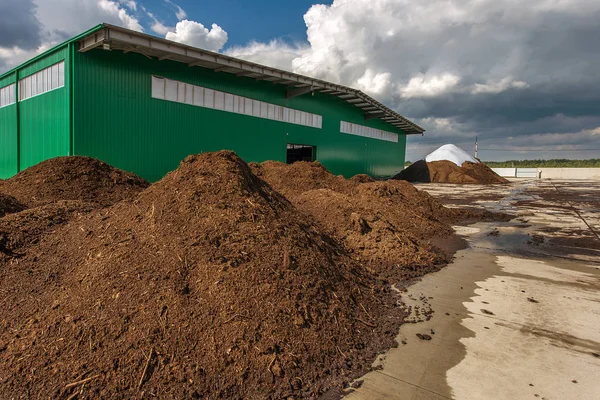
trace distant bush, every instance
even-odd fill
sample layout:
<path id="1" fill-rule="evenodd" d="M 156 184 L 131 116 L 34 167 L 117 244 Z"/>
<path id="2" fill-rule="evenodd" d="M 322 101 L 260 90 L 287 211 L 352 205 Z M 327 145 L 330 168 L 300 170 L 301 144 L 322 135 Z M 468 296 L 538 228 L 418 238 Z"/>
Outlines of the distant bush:
<path id="1" fill-rule="evenodd" d="M 514 167 L 519 168 L 533 168 L 537 167 L 554 168 L 600 168 L 600 159 L 596 158 L 595 159 L 579 160 L 561 159 L 539 160 L 512 160 L 499 162 L 493 161 L 484 161 L 488 166 L 494 168 L 510 168 Z"/>

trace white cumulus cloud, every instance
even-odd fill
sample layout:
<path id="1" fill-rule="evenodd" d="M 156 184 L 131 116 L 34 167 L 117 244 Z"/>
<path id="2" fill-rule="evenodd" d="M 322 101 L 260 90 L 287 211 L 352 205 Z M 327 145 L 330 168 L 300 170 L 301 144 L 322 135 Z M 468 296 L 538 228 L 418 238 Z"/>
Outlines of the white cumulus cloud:
<path id="1" fill-rule="evenodd" d="M 529 86 L 526 82 L 518 80 L 516 81 L 510 77 L 506 77 L 498 81 L 489 81 L 484 84 L 476 83 L 473 87 L 471 91 L 473 94 L 486 93 L 500 93 L 509 89 L 521 89 L 526 88 Z"/>
<path id="2" fill-rule="evenodd" d="M 225 54 L 235 57 L 244 59 L 248 61 L 259 63 L 286 70 L 291 70 L 292 61 L 301 53 L 308 50 L 308 46 L 301 44 L 295 44 L 291 45 L 280 40 L 273 40 L 267 43 L 253 41 L 244 46 L 237 46 L 226 49 Z"/>
<path id="3" fill-rule="evenodd" d="M 387 95 L 392 86 L 391 83 L 391 72 L 385 72 L 375 73 L 372 69 L 367 69 L 363 75 L 357 81 L 357 87 L 361 90 L 370 95 L 383 96 L 387 97 Z"/>
<path id="4" fill-rule="evenodd" d="M 460 81 L 460 77 L 450 73 L 444 73 L 444 74 L 428 76 L 424 74 L 420 74 L 411 78 L 406 85 L 399 88 L 400 95 L 404 98 L 411 98 L 416 97 L 420 98 L 425 97 L 435 97 L 450 91 L 456 87 Z"/>
<path id="5" fill-rule="evenodd" d="M 174 31 L 171 31 L 166 34 L 166 39 L 213 51 L 219 51 L 228 40 L 228 35 L 221 27 L 216 24 L 213 24 L 210 30 L 200 23 L 194 21 L 184 20 L 177 23 Z"/>

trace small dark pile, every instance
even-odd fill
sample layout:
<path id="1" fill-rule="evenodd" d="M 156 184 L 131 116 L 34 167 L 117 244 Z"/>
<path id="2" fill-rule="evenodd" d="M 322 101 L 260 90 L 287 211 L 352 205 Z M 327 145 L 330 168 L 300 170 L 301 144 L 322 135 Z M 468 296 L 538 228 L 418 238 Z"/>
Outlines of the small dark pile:
<path id="1" fill-rule="evenodd" d="M 96 159 L 80 156 L 70 156 L 50 159 L 26 169 L 9 179 L 0 182 L 0 192 L 12 196 L 28 207 L 34 207 L 47 204 L 61 200 L 76 200 L 94 203 L 104 206 L 113 204 L 120 200 L 134 196 L 149 185 L 146 181 L 133 174 L 118 169 Z"/>
<path id="2" fill-rule="evenodd" d="M 254 175 L 245 163 L 230 151 L 188 157 L 179 168 L 138 195 L 134 201 L 123 201 L 109 207 L 78 215 L 51 235 L 46 235 L 10 268 L 0 268 L 0 287 L 4 310 L 0 322 L 0 372 L 3 395 L 9 398 L 43 393 L 50 398 L 68 398 L 82 390 L 87 398 L 316 398 L 368 370 L 377 353 L 392 346 L 402 315 L 390 290 L 349 257 L 339 243 L 324 233 L 277 192 Z"/>
<path id="3" fill-rule="evenodd" d="M 510 182 L 504 178 L 501 177 L 483 163 L 474 163 L 466 161 L 460 167 L 450 161 L 439 161 L 427 162 L 423 159 L 412 164 L 391 179 L 402 180 L 413 182 L 428 182 L 443 183 L 466 184 L 506 184 Z"/>
<path id="4" fill-rule="evenodd" d="M 26 207 L 18 201 L 13 197 L 9 195 L 0 192 L 0 218 L 6 215 L 24 210 Z"/>

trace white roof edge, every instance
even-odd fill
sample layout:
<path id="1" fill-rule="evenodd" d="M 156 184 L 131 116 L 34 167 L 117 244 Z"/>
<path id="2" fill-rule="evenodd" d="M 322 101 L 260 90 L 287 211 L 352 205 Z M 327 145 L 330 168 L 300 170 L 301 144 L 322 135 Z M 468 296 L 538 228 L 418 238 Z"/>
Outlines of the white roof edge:
<path id="1" fill-rule="evenodd" d="M 319 90 L 326 90 L 336 97 L 354 95 L 350 98 L 342 98 L 343 100 L 360 99 L 365 103 L 353 103 L 360 108 L 370 108 L 374 107 L 378 110 L 370 110 L 369 113 L 380 112 L 384 114 L 378 118 L 386 117 L 386 122 L 401 129 L 407 134 L 421 134 L 426 130 L 359 90 L 341 85 L 263 65 L 187 45 L 105 23 L 102 30 L 92 33 L 80 41 L 80 51 L 85 52 L 97 47 L 104 46 L 127 52 L 134 52 L 143 54 L 149 57 L 157 57 L 205 67 L 242 75 L 257 75 L 253 78 L 280 79 L 285 85 L 296 84 L 310 87 Z M 362 107 L 356 104 L 367 104 Z"/>

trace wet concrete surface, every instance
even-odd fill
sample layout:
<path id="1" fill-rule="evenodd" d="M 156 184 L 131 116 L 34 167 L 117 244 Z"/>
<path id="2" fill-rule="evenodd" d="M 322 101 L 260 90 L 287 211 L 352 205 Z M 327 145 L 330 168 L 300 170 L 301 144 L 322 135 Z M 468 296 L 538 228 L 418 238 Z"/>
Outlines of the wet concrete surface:
<path id="1" fill-rule="evenodd" d="M 478 207 L 510 213 L 516 217 L 508 223 L 480 223 L 466 227 L 455 227 L 456 232 L 468 241 L 469 248 L 459 251 L 454 262 L 440 271 L 425 277 L 402 294 L 402 300 L 410 313 L 410 323 L 403 325 L 397 339 L 400 346 L 381 356 L 374 365 L 379 367 L 362 378 L 362 386 L 346 397 L 354 399 L 600 399 L 600 240 L 597 236 L 600 218 L 600 181 L 577 182 L 521 180 L 506 186 L 472 186 L 427 184 L 417 186 L 435 196 L 442 196 L 448 205 Z M 569 238 L 568 245 L 560 241 Z"/>

